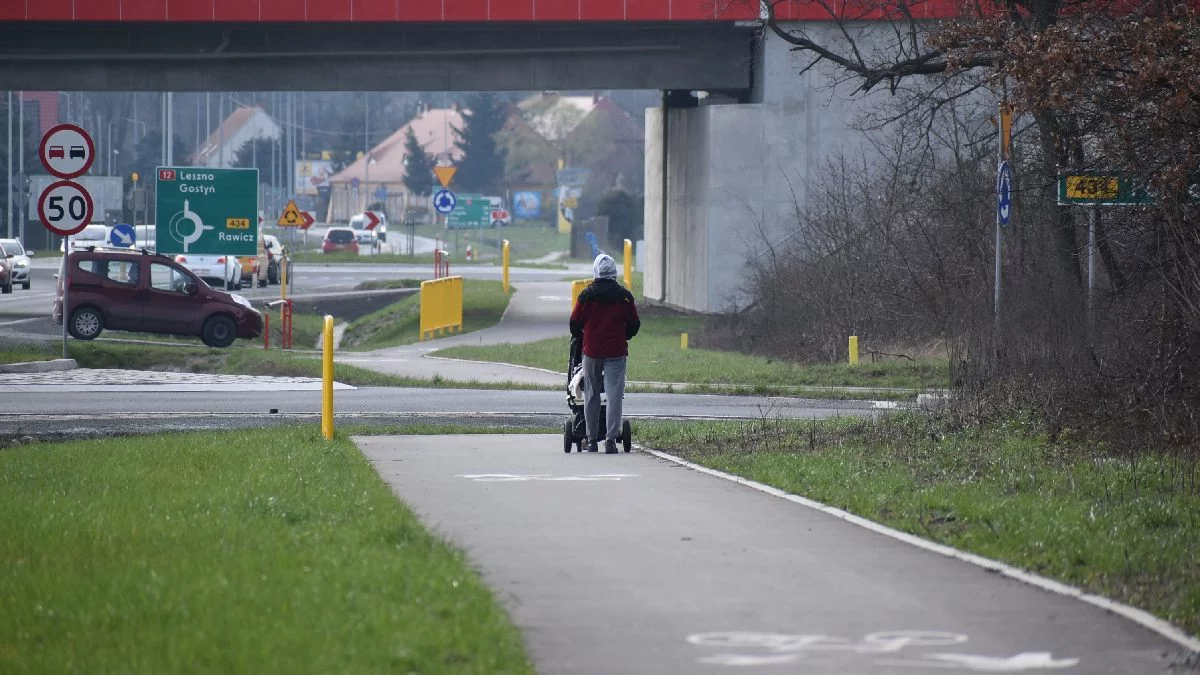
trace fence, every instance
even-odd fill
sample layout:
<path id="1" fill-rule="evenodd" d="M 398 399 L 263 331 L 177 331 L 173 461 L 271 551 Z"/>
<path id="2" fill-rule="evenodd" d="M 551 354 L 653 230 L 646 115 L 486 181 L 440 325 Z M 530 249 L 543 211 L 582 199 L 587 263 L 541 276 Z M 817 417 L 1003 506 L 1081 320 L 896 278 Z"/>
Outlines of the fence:
<path id="1" fill-rule="evenodd" d="M 420 314 L 420 340 L 439 336 L 442 330 L 447 330 L 451 333 L 463 330 L 463 276 L 454 276 L 421 282 Z"/>

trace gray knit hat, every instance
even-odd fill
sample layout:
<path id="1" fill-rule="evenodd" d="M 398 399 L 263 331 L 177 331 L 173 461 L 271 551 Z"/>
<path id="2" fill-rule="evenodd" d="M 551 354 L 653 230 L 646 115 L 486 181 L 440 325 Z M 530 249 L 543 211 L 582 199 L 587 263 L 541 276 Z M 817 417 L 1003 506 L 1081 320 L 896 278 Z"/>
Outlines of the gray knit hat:
<path id="1" fill-rule="evenodd" d="M 610 278 L 615 279 L 617 276 L 617 267 L 612 257 L 607 254 L 602 253 L 595 258 L 594 263 L 594 278 L 598 279 L 605 278 Z"/>

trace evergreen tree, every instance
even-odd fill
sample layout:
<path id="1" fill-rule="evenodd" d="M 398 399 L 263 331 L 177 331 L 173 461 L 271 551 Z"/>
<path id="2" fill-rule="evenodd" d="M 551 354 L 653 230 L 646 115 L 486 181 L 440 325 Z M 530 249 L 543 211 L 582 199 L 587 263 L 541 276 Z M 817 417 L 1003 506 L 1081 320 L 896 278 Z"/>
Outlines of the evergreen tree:
<path id="1" fill-rule="evenodd" d="M 497 143 L 496 134 L 506 125 L 508 106 L 493 93 L 475 93 L 467 96 L 462 128 L 452 127 L 457 147 L 464 153 L 455 176 L 455 185 L 465 192 L 489 192 L 500 188 L 504 172 L 504 153 Z"/>
<path id="2" fill-rule="evenodd" d="M 403 182 L 406 187 L 413 195 L 426 196 L 432 193 L 434 182 L 433 173 L 434 161 L 431 155 L 424 150 L 411 127 L 409 127 L 405 139 L 405 174 Z"/>

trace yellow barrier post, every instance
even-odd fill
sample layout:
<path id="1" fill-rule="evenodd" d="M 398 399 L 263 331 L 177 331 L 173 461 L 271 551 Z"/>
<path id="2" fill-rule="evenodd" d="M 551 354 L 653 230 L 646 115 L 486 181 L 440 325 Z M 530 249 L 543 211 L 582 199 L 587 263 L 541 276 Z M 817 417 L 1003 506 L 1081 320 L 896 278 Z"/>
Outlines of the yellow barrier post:
<path id="1" fill-rule="evenodd" d="M 632 243 L 630 239 L 624 239 L 624 281 L 626 288 L 630 288 L 632 284 Z"/>
<path id="2" fill-rule="evenodd" d="M 688 350 L 688 333 L 684 332 L 680 336 L 680 340 L 681 350 Z"/>
<path id="3" fill-rule="evenodd" d="M 455 276 L 421 282 L 420 307 L 420 338 L 421 342 L 431 336 L 438 337 L 444 328 L 452 333 L 463 329 L 463 277 Z"/>
<path id="4" fill-rule="evenodd" d="M 578 296 L 591 282 L 590 278 L 585 280 L 576 280 L 572 282 L 571 293 L 571 302 L 570 311 L 573 312 Z"/>
<path id="5" fill-rule="evenodd" d="M 850 365 L 857 365 L 859 362 L 858 336 L 849 336 L 849 361 Z"/>
<path id="6" fill-rule="evenodd" d="M 503 240 L 502 253 L 502 274 L 503 290 L 506 295 L 509 291 L 509 287 L 510 245 L 509 240 Z"/>
<path id="7" fill-rule="evenodd" d="M 280 264 L 280 282 L 281 298 L 287 300 L 287 295 L 288 282 L 287 273 L 287 266 L 286 261 Z"/>
<path id="8" fill-rule="evenodd" d="M 334 433 L 333 408 L 333 377 L 334 323 L 332 315 L 326 315 L 324 319 L 323 340 L 323 359 L 322 408 L 322 433 L 327 440 L 332 440 Z"/>

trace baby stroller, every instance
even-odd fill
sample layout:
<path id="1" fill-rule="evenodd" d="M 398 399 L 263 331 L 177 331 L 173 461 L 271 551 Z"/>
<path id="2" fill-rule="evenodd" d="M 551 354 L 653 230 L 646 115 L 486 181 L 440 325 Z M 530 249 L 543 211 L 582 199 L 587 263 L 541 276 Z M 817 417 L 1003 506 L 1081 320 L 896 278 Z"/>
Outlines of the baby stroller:
<path id="1" fill-rule="evenodd" d="M 584 399 L 582 360 L 582 339 L 572 337 L 567 372 L 567 404 L 573 415 L 564 422 L 564 452 L 570 453 L 573 445 L 579 453 L 583 451 L 582 443 L 586 438 L 586 424 L 584 412 Z M 600 381 L 600 414 L 597 428 L 602 437 L 607 426 L 606 421 L 607 397 L 603 390 L 603 382 Z M 631 452 L 631 425 L 627 419 L 622 421 L 621 444 L 625 453 Z"/>

